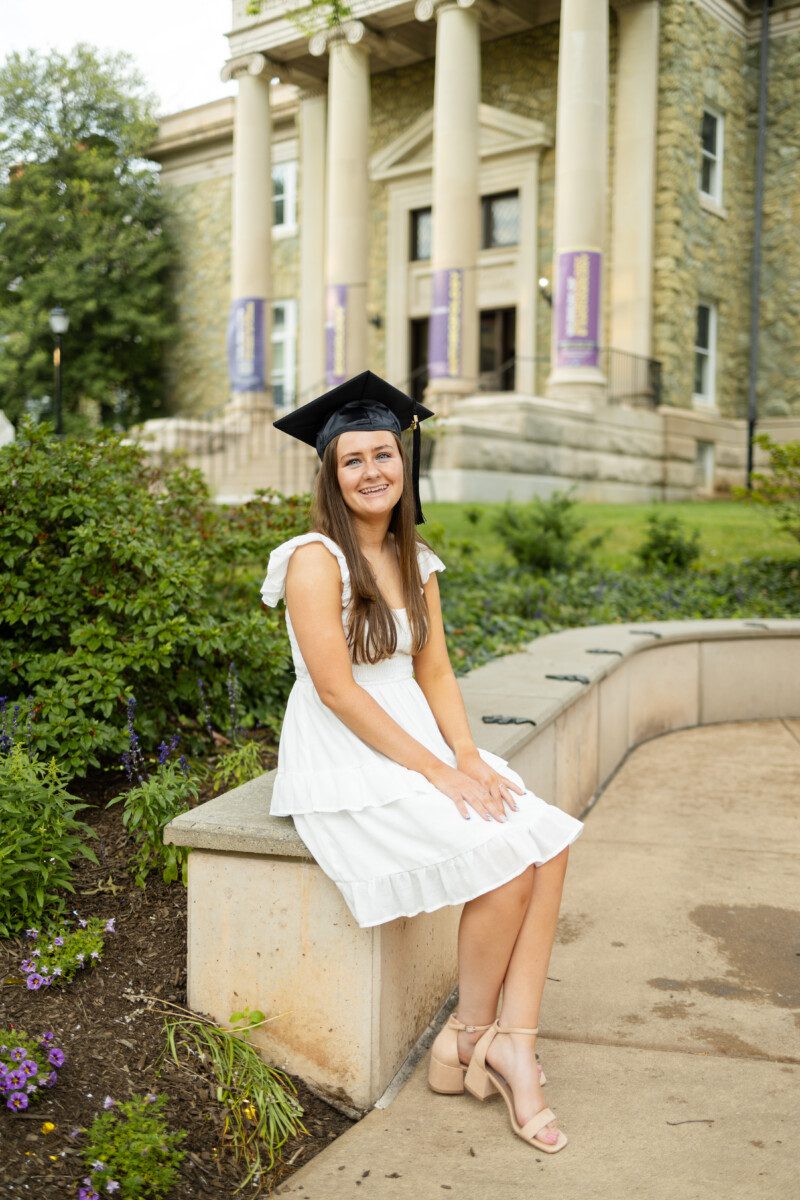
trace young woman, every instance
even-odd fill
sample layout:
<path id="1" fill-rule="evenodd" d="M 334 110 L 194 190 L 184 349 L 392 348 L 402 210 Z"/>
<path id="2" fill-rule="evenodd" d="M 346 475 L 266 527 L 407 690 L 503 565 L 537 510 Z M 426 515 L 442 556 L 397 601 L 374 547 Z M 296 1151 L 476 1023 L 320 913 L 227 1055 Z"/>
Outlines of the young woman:
<path id="1" fill-rule="evenodd" d="M 445 565 L 418 535 L 418 421 L 431 413 L 368 371 L 276 422 L 279 428 L 316 446 L 322 464 L 315 485 L 311 532 L 288 540 L 271 552 L 262 598 L 271 607 L 284 597 L 296 677 L 284 718 L 271 814 L 289 815 L 317 863 L 336 884 L 361 928 L 463 902 L 458 935 L 459 1003 L 431 1048 L 429 1083 L 434 1090 L 450 1094 L 468 1091 L 482 1099 L 498 1090 L 505 1100 L 514 1132 L 540 1151 L 555 1152 L 568 1143 L 544 1101 L 533 1043 L 556 926 L 569 847 L 582 831 L 583 823 L 535 795 L 505 760 L 476 746 L 447 653 L 437 577 Z M 414 462 L 411 470 L 399 435 L 410 423 L 415 427 Z"/>

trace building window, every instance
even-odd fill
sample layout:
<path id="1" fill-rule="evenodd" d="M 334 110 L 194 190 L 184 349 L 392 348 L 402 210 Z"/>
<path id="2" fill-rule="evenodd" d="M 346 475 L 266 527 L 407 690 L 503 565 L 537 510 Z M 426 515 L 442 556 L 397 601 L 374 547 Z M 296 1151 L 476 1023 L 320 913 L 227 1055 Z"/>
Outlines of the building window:
<path id="1" fill-rule="evenodd" d="M 296 316 L 296 300 L 285 300 L 272 303 L 271 364 L 271 383 L 275 409 L 289 409 L 295 404 Z"/>
<path id="2" fill-rule="evenodd" d="M 700 191 L 719 204 L 722 200 L 723 116 L 706 107 L 703 112 L 701 127 L 701 148 Z"/>
<path id="3" fill-rule="evenodd" d="M 432 226 L 432 212 L 431 207 L 414 210 L 410 213 L 410 261 L 430 260 L 431 256 Z"/>
<path id="4" fill-rule="evenodd" d="M 694 398 L 697 403 L 708 406 L 715 403 L 715 372 L 717 329 L 717 319 L 716 306 L 707 302 L 701 302 L 697 308 L 697 323 L 694 354 Z"/>
<path id="5" fill-rule="evenodd" d="M 297 165 L 296 161 L 276 163 L 272 169 L 272 191 L 273 215 L 272 219 L 273 229 L 286 233 L 296 231 L 296 195 Z"/>
<path id="6" fill-rule="evenodd" d="M 519 194 L 517 190 L 493 195 L 481 197 L 482 215 L 482 248 L 504 247 L 519 244 Z"/>

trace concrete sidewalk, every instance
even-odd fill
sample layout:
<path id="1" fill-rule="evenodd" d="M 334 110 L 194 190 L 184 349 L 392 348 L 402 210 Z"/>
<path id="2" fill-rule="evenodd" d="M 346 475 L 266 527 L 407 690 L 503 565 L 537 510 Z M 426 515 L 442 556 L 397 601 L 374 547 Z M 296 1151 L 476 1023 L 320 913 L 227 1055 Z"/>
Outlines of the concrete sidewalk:
<path id="1" fill-rule="evenodd" d="M 275 1190 L 277 1196 L 321 1200 L 358 1196 L 362 1200 L 431 1200 L 435 1198 L 529 1200 L 535 1188 L 548 1200 L 641 1197 L 651 1200 L 792 1200 L 800 1193 L 800 860 L 800 721 L 762 721 L 702 727 L 674 733 L 642 745 L 631 754 L 586 820 L 586 829 L 572 848 L 559 926 L 544 997 L 537 1047 L 548 1076 L 545 1095 L 571 1141 L 564 1151 L 551 1157 L 528 1147 L 512 1133 L 503 1101 L 434 1095 L 427 1087 L 427 1053 L 388 1108 L 377 1108 Z"/>

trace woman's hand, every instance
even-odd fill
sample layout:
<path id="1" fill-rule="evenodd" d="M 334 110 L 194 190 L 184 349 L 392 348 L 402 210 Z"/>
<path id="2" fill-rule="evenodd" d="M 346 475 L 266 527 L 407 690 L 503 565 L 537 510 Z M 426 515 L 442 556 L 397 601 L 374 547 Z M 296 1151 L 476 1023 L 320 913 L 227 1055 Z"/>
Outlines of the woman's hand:
<path id="1" fill-rule="evenodd" d="M 480 781 L 461 767 L 461 760 L 455 769 L 443 762 L 435 766 L 426 776 L 435 787 L 453 800 L 463 818 L 469 819 L 468 804 L 485 819 L 507 820 L 504 808 L 504 800 L 514 807 L 513 801 L 508 799 L 507 790 L 521 791 L 517 786 L 495 772 L 477 756 L 487 774 Z M 468 760 L 471 770 L 479 769 Z"/>
<path id="2" fill-rule="evenodd" d="M 509 804 L 512 809 L 516 810 L 517 806 L 513 798 L 513 793 L 524 795 L 524 789 L 492 768 L 481 756 L 476 747 L 467 751 L 462 751 L 457 754 L 457 766 L 459 770 L 483 786 L 490 794 L 494 798 Z"/>

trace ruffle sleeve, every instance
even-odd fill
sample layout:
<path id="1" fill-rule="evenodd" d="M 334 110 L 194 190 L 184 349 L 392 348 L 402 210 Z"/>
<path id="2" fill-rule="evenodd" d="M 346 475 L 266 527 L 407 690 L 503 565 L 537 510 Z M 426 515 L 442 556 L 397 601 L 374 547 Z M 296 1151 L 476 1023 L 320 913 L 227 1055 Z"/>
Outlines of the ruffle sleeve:
<path id="1" fill-rule="evenodd" d="M 350 578 L 346 558 L 340 547 L 326 535 L 316 532 L 310 532 L 292 538 L 281 544 L 272 551 L 269 557 L 266 577 L 261 586 L 261 597 L 268 606 L 276 606 L 281 599 L 285 599 L 285 584 L 289 561 L 294 551 L 300 546 L 316 541 L 321 542 L 338 561 L 342 582 L 342 606 L 346 606 L 350 601 L 351 593 Z"/>
<path id="2" fill-rule="evenodd" d="M 428 547 L 418 542 L 417 551 L 418 561 L 423 585 L 427 582 L 430 576 L 433 571 L 443 571 L 446 569 L 445 565 L 439 557 Z"/>

